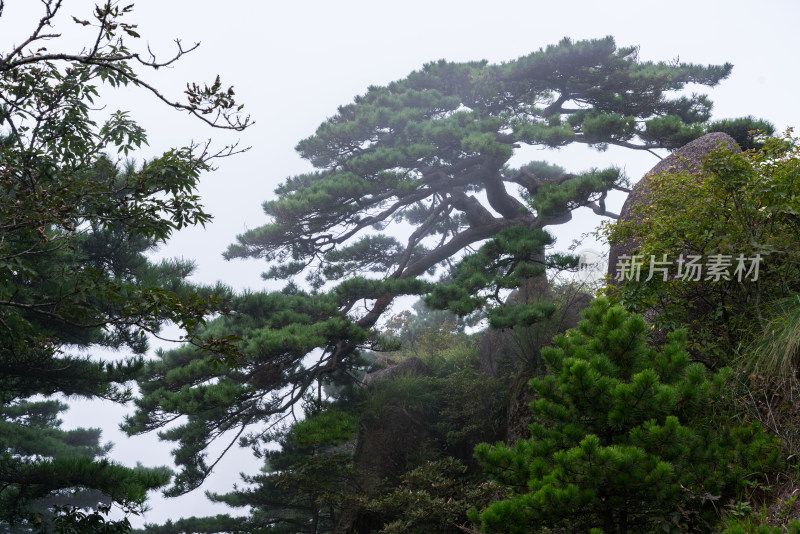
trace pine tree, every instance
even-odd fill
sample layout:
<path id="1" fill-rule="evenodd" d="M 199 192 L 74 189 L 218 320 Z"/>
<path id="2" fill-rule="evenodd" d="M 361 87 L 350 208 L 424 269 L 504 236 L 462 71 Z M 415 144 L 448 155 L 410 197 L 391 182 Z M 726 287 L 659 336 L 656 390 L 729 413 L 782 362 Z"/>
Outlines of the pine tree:
<path id="1" fill-rule="evenodd" d="M 701 364 L 690 364 L 684 331 L 675 331 L 658 351 L 648 344 L 648 327 L 641 316 L 630 314 L 600 297 L 586 311 L 578 329 L 554 338 L 555 346 L 542 351 L 549 373 L 530 382 L 537 395 L 532 403 L 531 439 L 517 441 L 515 446 L 480 444 L 475 453 L 489 471 L 513 493 L 510 498 L 492 504 L 474 517 L 487 532 L 528 533 L 543 527 L 567 527 L 584 531 L 599 527 L 606 534 L 658 531 L 676 516 L 679 522 L 688 522 L 678 511 L 693 511 L 694 528 L 715 521 L 713 502 L 737 493 L 748 474 L 762 472 L 777 466 L 778 448 L 759 426 L 740 426 L 728 420 L 724 412 L 713 413 L 714 400 L 724 385 L 723 374 L 710 375 Z"/>
<path id="2" fill-rule="evenodd" d="M 76 458 L 98 461 L 105 459 L 112 447 L 111 443 L 100 444 L 101 430 L 96 428 L 61 429 L 59 414 L 69 409 L 66 404 L 55 400 L 38 401 L 25 401 L 3 406 L 0 410 L 0 449 L 18 458 L 31 458 L 40 457 L 57 459 Z M 13 500 L 31 500 L 29 507 L 31 513 L 46 524 L 52 520 L 57 507 L 71 507 L 94 510 L 111 504 L 111 496 L 100 491 L 79 486 L 63 488 L 55 492 L 43 486 L 30 486 L 25 489 L 26 493 L 11 491 L 9 487 L 0 493 L 0 509 L 7 510 L 14 506 Z M 6 531 L 13 533 L 32 532 L 32 525 L 12 525 L 0 518 L 0 526 Z M 169 473 L 164 470 L 162 480 L 164 484 L 168 479 Z M 37 494 L 45 494 L 40 498 L 36 499 Z"/>
<path id="3" fill-rule="evenodd" d="M 193 266 L 185 261 L 148 262 L 146 254 L 180 228 L 210 221 L 195 192 L 199 176 L 209 169 L 213 156 L 204 145 L 172 149 L 138 167 L 120 162 L 147 141 L 145 132 L 123 112 L 114 112 L 102 126 L 95 123 L 92 109 L 98 107 L 98 84 L 114 87 L 131 84 L 179 110 L 188 111 L 207 123 L 216 114 L 220 127 L 242 129 L 248 122 L 239 120 L 232 92 L 222 88 L 218 79 L 211 86 L 189 86 L 187 103 L 172 102 L 140 78 L 133 66 L 156 68 L 178 59 L 189 51 L 181 49 L 165 63 L 127 48 L 139 35 L 127 18 L 132 8 L 109 1 L 95 7 L 90 20 L 73 19 L 74 24 L 93 27 L 96 36 L 78 55 L 61 52 L 52 30 L 63 3 L 43 0 L 42 17 L 24 42 L 0 55 L 0 341 L 0 523 L 42 531 L 113 532 L 130 530 L 128 521 L 105 521 L 108 501 L 130 512 L 140 511 L 148 491 L 166 485 L 170 475 L 162 469 L 128 468 L 106 459 L 95 431 L 59 431 L 55 415 L 63 406 L 40 401 L 41 396 L 63 395 L 126 401 L 132 396 L 125 386 L 142 369 L 141 357 L 110 364 L 80 351 L 94 347 L 121 348 L 141 355 L 147 348 L 147 333 L 156 334 L 167 320 L 187 329 L 186 341 L 222 359 L 234 357 L 235 348 L 224 340 L 200 337 L 195 329 L 220 308 L 219 288 L 191 288 L 185 281 Z M 64 498 L 66 506 L 49 521 L 42 521 L 41 503 Z M 103 494 L 86 512 L 78 508 L 90 489 Z M 233 153 L 224 149 L 218 155 Z"/>
<path id="4" fill-rule="evenodd" d="M 617 48 L 612 37 L 576 42 L 567 40 L 512 61 L 493 66 L 484 61 L 459 64 L 439 61 L 384 87 L 372 87 L 321 125 L 313 136 L 299 142 L 296 150 L 318 170 L 288 179 L 275 191 L 278 197 L 263 204 L 269 223 L 242 234 L 227 252 L 227 258 L 254 257 L 267 259 L 271 268 L 263 276 L 281 279 L 305 273 L 315 287 L 371 272 L 384 279 L 408 280 L 439 270 L 457 282 L 437 290 L 433 302 L 463 314 L 482 306 L 499 289 L 519 286 L 520 280 L 540 273 L 545 266 L 544 247 L 553 241 L 544 228 L 569 221 L 573 210 L 587 206 L 600 215 L 613 216 L 604 203 L 608 190 L 627 188 L 618 169 L 595 170 L 576 174 L 538 160 L 514 169 L 507 164 L 522 145 L 555 148 L 578 142 L 601 150 L 612 144 L 636 150 L 676 148 L 714 128 L 731 128 L 730 122 L 708 124 L 712 103 L 705 95 L 677 96 L 687 84 L 714 86 L 729 75 L 732 65 L 712 66 L 639 61 L 636 47 Z M 383 300 L 369 294 L 354 294 L 347 305 L 366 297 L 377 301 L 369 312 L 359 317 L 359 324 L 370 328 L 390 303 L 393 291 L 387 287 Z M 453 273 L 444 262 L 457 259 L 465 249 L 489 239 L 488 243 Z M 402 222 L 414 228 L 406 239 L 399 226 Z"/>
<path id="5" fill-rule="evenodd" d="M 376 379 L 369 388 L 353 387 L 353 383 L 325 387 L 326 402 L 307 396 L 304 419 L 248 442 L 257 454 L 264 457 L 264 467 L 256 474 L 242 474 L 243 484 L 224 494 L 206 492 L 208 498 L 236 509 L 250 508 L 245 518 L 222 515 L 171 520 L 161 525 L 147 524 L 143 532 L 158 534 L 209 533 L 289 533 L 316 534 L 335 531 L 348 521 L 356 521 L 363 531 L 365 524 L 392 526 L 392 532 L 457 532 L 457 525 L 465 523 L 469 504 L 491 500 L 491 488 L 478 484 L 472 452 L 475 443 L 500 437 L 504 428 L 506 389 L 499 380 L 487 378 L 474 368 L 476 351 L 464 332 L 455 332 L 444 313 L 420 309 L 420 316 L 410 316 L 398 329 L 398 337 L 407 341 L 402 351 L 389 353 L 391 358 L 423 360 L 435 376 Z M 421 333 L 420 324 L 437 325 Z M 409 528 L 398 530 L 400 524 Z"/>
<path id="6" fill-rule="evenodd" d="M 172 491 L 179 494 L 199 486 L 218 460 L 206 458 L 207 446 L 227 430 L 236 429 L 231 444 L 240 436 L 255 439 L 303 397 L 304 392 L 334 378 L 346 380 L 348 368 L 358 361 L 353 353 L 377 340 L 370 332 L 397 295 L 429 295 L 429 303 L 463 315 L 502 298 L 504 290 L 541 275 L 547 265 L 574 266 L 575 258 L 544 258 L 544 247 L 553 241 L 545 227 L 569 221 L 574 210 L 582 206 L 611 217 L 604 204 L 608 190 L 626 188 L 619 169 L 594 170 L 575 174 L 541 161 L 511 169 L 509 160 L 521 146 L 556 147 L 577 143 L 600 149 L 612 144 L 638 150 L 674 148 L 719 126 L 709 122 L 712 101 L 703 95 L 683 96 L 678 93 L 691 84 L 714 86 L 729 75 L 732 65 L 710 66 L 640 61 L 635 47 L 618 48 L 611 38 L 576 42 L 566 40 L 513 61 L 495 65 L 482 61 L 465 63 L 435 62 L 386 87 L 372 87 L 322 124 L 314 135 L 298 143 L 297 151 L 315 166 L 316 171 L 287 179 L 264 206 L 270 222 L 245 233 L 227 250 L 227 258 L 258 257 L 268 261 L 267 278 L 292 279 L 305 275 L 312 289 L 303 292 L 291 281 L 282 293 L 245 295 L 230 304 L 235 313 L 216 322 L 208 332 L 240 337 L 244 356 L 236 373 L 218 369 L 190 349 L 168 353 L 148 367 L 136 413 L 125 425 L 130 434 L 159 430 L 163 439 L 177 442 L 176 463 L 183 468 Z M 552 305 L 533 302 L 508 310 L 500 306 L 490 309 L 490 319 L 495 326 L 536 323 L 553 311 Z M 186 423 L 172 429 L 160 430 L 181 415 L 189 415 Z M 481 250 L 459 261 L 474 246 Z M 437 271 L 443 283 L 431 282 Z"/>
<path id="7" fill-rule="evenodd" d="M 351 439 L 357 430 L 358 421 L 353 415 L 331 404 L 319 405 L 309 402 L 303 421 L 272 433 L 269 438 L 273 443 L 269 449 L 258 451 L 264 458 L 264 468 L 255 475 L 242 475 L 243 486 L 224 494 L 206 493 L 210 501 L 224 503 L 233 508 L 249 507 L 250 511 L 247 517 L 220 515 L 213 517 L 195 517 L 166 522 L 162 525 L 146 524 L 144 531 L 151 534 L 210 533 L 320 534 L 333 531 L 343 503 L 356 495 L 356 480 L 353 472 Z"/>

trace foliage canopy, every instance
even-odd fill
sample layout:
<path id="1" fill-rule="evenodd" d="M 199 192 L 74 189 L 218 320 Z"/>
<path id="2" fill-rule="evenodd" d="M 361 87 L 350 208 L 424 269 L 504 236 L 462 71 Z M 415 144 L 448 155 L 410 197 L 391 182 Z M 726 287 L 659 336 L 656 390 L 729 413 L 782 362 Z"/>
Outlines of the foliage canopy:
<path id="1" fill-rule="evenodd" d="M 206 459 L 206 446 L 230 428 L 249 445 L 259 440 L 269 426 L 284 416 L 309 388 L 330 380 L 349 380 L 347 373 L 356 364 L 355 351 L 375 344 L 370 332 L 396 296 L 430 294 L 429 303 L 464 314 L 501 299 L 502 289 L 518 287 L 523 280 L 540 275 L 548 264 L 571 265 L 568 258 L 545 259 L 544 248 L 553 240 L 544 228 L 570 220 L 572 211 L 583 206 L 608 216 L 604 200 L 609 189 L 626 187 L 618 169 L 592 170 L 576 174 L 540 161 L 512 169 L 508 161 L 523 145 L 555 148 L 576 142 L 600 149 L 610 144 L 641 150 L 676 147 L 708 131 L 711 103 L 704 95 L 683 96 L 678 93 L 691 84 L 714 86 L 730 73 L 731 65 L 711 66 L 639 61 L 636 47 L 618 48 L 611 38 L 574 42 L 568 39 L 513 61 L 495 65 L 482 61 L 465 63 L 435 62 L 385 87 L 372 87 L 322 124 L 314 135 L 298 143 L 297 151 L 317 168 L 314 172 L 288 178 L 264 206 L 270 222 L 241 235 L 225 254 L 227 258 L 259 257 L 268 261 L 267 278 L 291 279 L 304 273 L 312 289 L 304 293 L 292 282 L 281 293 L 243 295 L 230 305 L 235 314 L 221 319 L 208 330 L 242 337 L 243 358 L 235 373 L 215 369 L 190 349 L 168 353 L 147 368 L 137 412 L 125 425 L 132 434 L 160 428 L 184 414 L 189 419 L 177 429 L 162 431 L 161 437 L 177 442 L 176 460 L 183 470 L 173 491 L 181 494 L 199 485 L 218 459 Z M 489 319 L 499 326 L 533 323 L 553 312 L 548 304 L 523 303 L 512 313 L 492 308 Z M 430 278 L 437 271 L 449 283 L 434 284 Z M 456 266 L 463 254 L 480 250 Z"/>
<path id="2" fill-rule="evenodd" d="M 472 245 L 495 237 L 486 255 L 461 268 L 459 284 L 439 293 L 437 303 L 465 313 L 487 301 L 483 290 L 514 286 L 544 266 L 543 247 L 552 241 L 543 228 L 568 221 L 574 209 L 585 205 L 606 216 L 604 201 L 608 189 L 624 187 L 624 180 L 616 168 L 572 174 L 544 162 L 532 162 L 515 169 L 508 166 L 509 159 L 524 145 L 555 148 L 577 142 L 601 149 L 612 144 L 640 150 L 675 148 L 715 127 L 708 124 L 712 102 L 704 95 L 676 96 L 687 84 L 714 86 L 730 74 L 731 65 L 707 66 L 639 61 L 636 47 L 617 48 L 612 38 L 574 42 L 567 40 L 504 64 L 435 62 L 386 87 L 372 87 L 321 125 L 315 134 L 299 143 L 296 150 L 318 170 L 288 179 L 275 191 L 278 197 L 263 204 L 270 223 L 242 234 L 227 252 L 227 257 L 262 257 L 272 264 L 265 278 L 286 278 L 305 271 L 314 286 L 374 271 L 383 279 L 415 279 L 455 259 Z M 371 326 L 390 301 L 386 300 L 358 319 L 363 326 Z M 406 239 L 399 239 L 401 222 L 414 228 Z"/>
<path id="3" fill-rule="evenodd" d="M 106 459 L 98 441 L 78 447 L 81 431 L 59 431 L 49 403 L 30 400 L 33 396 L 58 394 L 126 401 L 132 396 L 124 385 L 141 371 L 141 358 L 111 363 L 79 353 L 91 347 L 126 348 L 141 355 L 147 348 L 147 334 L 156 334 L 167 320 L 187 329 L 187 341 L 219 358 L 233 358 L 237 349 L 227 341 L 204 337 L 196 331 L 207 315 L 219 309 L 224 288 L 191 288 L 184 280 L 194 268 L 186 261 L 149 262 L 145 254 L 184 226 L 208 223 L 211 217 L 201 206 L 195 191 L 200 174 L 210 169 L 212 158 L 236 152 L 232 146 L 210 154 L 208 144 L 171 149 L 138 167 L 118 160 L 147 143 L 145 132 L 123 111 L 113 112 L 101 125 L 95 122 L 99 85 L 139 87 L 170 106 L 223 128 L 242 129 L 247 125 L 231 95 L 219 84 L 189 87 L 187 104 L 172 101 L 140 78 L 133 66 L 156 68 L 168 65 L 190 51 L 181 48 L 165 62 L 130 51 L 127 44 L 140 36 L 128 19 L 132 7 L 109 1 L 95 7 L 90 20 L 73 19 L 73 23 L 93 28 L 96 37 L 77 55 L 57 51 L 59 35 L 49 31 L 62 7 L 62 1 L 42 0 L 42 17 L 25 41 L 0 54 L 0 353 L 0 411 L 4 437 L 0 455 L 0 523 L 84 532 L 128 530 L 128 522 L 105 521 L 101 514 L 108 506 L 91 506 L 88 513 L 69 505 L 49 523 L 33 515 L 32 502 L 75 494 L 66 504 L 81 504 L 81 490 L 98 490 L 109 501 L 129 512 L 140 511 L 148 491 L 166 485 L 170 474 L 163 469 L 127 468 Z M 29 441 L 34 433 L 41 437 L 35 444 Z"/>
<path id="4" fill-rule="evenodd" d="M 685 327 L 689 329 L 694 348 L 718 360 L 760 338 L 761 357 L 752 353 L 754 370 L 787 376 L 793 372 L 793 350 L 776 348 L 786 340 L 785 346 L 793 346 L 786 336 L 794 323 L 787 321 L 797 309 L 793 304 L 800 289 L 797 242 L 800 237 L 800 197 L 800 154 L 797 140 L 788 131 L 783 137 L 758 138 L 760 150 L 737 153 L 721 147 L 708 156 L 700 173 L 654 175 L 650 177 L 652 185 L 646 211 L 627 221 L 604 227 L 603 232 L 611 243 L 625 242 L 635 235 L 641 242 L 637 253 L 646 268 L 651 258 L 688 261 L 694 256 L 704 267 L 716 256 L 726 268 L 721 276 L 712 276 L 707 269 L 699 276 L 691 275 L 687 266 L 680 274 L 674 266 L 666 280 L 660 274 L 649 280 L 628 281 L 615 296 L 630 308 L 640 312 L 653 308 L 659 310 L 658 325 L 666 328 Z M 737 273 L 740 263 L 745 268 Z"/>
<path id="5" fill-rule="evenodd" d="M 632 315 L 601 297 L 586 310 L 579 328 L 553 338 L 554 346 L 542 350 L 549 374 L 530 381 L 537 395 L 532 403 L 531 439 L 517 441 L 514 446 L 480 444 L 475 453 L 487 469 L 512 491 L 512 498 L 494 503 L 474 518 L 489 532 L 525 533 L 539 527 L 600 528 L 605 534 L 656 531 L 673 523 L 673 514 L 677 514 L 678 523 L 689 523 L 677 511 L 691 509 L 700 514 L 693 529 L 704 524 L 703 513 L 714 512 L 712 502 L 723 496 L 734 496 L 749 473 L 766 471 L 777 465 L 779 451 L 759 426 L 740 426 L 711 411 L 723 385 L 722 375 L 708 375 L 701 364 L 691 364 L 687 352 L 685 331 L 674 331 L 660 351 L 651 348 L 647 341 L 649 329 L 641 316 Z"/>

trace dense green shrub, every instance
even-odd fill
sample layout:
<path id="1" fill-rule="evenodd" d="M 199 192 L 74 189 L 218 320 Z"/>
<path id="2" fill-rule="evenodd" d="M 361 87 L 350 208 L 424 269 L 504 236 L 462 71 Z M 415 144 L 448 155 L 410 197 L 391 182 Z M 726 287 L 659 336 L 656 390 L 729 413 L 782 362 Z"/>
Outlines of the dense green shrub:
<path id="1" fill-rule="evenodd" d="M 633 219 L 607 226 L 601 231 L 612 244 L 638 240 L 641 265 L 641 280 L 629 280 L 614 294 L 628 309 L 641 313 L 659 311 L 655 324 L 668 330 L 683 327 L 688 329 L 693 354 L 706 356 L 710 362 L 727 361 L 741 347 L 756 343 L 756 350 L 747 350 L 749 362 L 760 371 L 778 374 L 794 368 L 786 362 L 794 357 L 794 351 L 760 350 L 775 340 L 791 339 L 794 334 L 785 330 L 784 323 L 792 323 L 797 295 L 800 291 L 800 183 L 800 144 L 787 132 L 783 138 L 759 138 L 760 150 L 738 153 L 720 148 L 708 155 L 700 174 L 652 174 L 641 206 Z M 651 272 L 651 258 L 657 263 L 665 258 L 669 264 L 669 275 L 666 280 L 661 272 Z M 693 255 L 703 270 L 698 278 L 687 264 Z M 728 265 L 719 276 L 708 268 L 713 263 Z M 686 262 L 679 269 L 678 260 Z"/>
<path id="2" fill-rule="evenodd" d="M 714 412 L 715 401 L 724 385 L 724 374 L 709 374 L 701 365 L 689 363 L 685 331 L 674 331 L 659 351 L 648 345 L 649 328 L 640 316 L 627 313 L 621 306 L 612 306 L 608 299 L 598 298 L 585 312 L 579 327 L 555 338 L 555 346 L 542 351 L 549 373 L 530 382 L 538 397 L 530 404 L 533 415 L 530 440 L 518 440 L 514 446 L 480 444 L 475 453 L 489 472 L 512 492 L 512 496 L 471 515 L 488 532 L 518 533 L 533 532 L 542 527 L 566 527 L 583 531 L 599 527 L 606 533 L 644 532 L 672 522 L 711 523 L 715 518 L 713 502 L 736 493 L 749 475 L 773 468 L 779 459 L 776 444 L 759 427 L 734 425 L 721 413 Z"/>

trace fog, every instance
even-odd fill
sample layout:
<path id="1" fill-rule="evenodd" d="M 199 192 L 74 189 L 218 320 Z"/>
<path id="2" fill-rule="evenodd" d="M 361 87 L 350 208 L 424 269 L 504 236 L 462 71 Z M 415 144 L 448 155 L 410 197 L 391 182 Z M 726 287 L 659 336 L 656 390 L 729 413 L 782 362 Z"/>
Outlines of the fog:
<path id="1" fill-rule="evenodd" d="M 750 115 L 772 121 L 779 131 L 800 123 L 800 104 L 797 99 L 800 4 L 790 0 L 766 2 L 756 9 L 751 1 L 701 2 L 584 1 L 546 2 L 409 1 L 388 3 L 360 1 L 314 2 L 139 0 L 130 18 L 143 38 L 133 47 L 149 47 L 164 58 L 175 51 L 174 38 L 181 38 L 185 45 L 199 40 L 202 45 L 171 68 L 142 73 L 144 78 L 172 98 L 180 100 L 186 81 L 211 82 L 218 73 L 225 85 L 234 85 L 238 100 L 256 123 L 242 133 L 214 130 L 192 117 L 172 110 L 143 90 L 103 91 L 104 114 L 117 109 L 127 110 L 148 132 L 149 146 L 134 157 L 145 160 L 169 148 L 211 138 L 215 147 L 237 142 L 249 151 L 217 161 L 217 170 L 203 177 L 199 193 L 215 220 L 205 228 L 191 228 L 177 234 L 155 256 L 191 258 L 198 264 L 192 280 L 204 283 L 221 281 L 239 290 L 275 288 L 259 278 L 264 266 L 256 261 L 224 261 L 220 255 L 239 233 L 266 222 L 260 205 L 284 178 L 311 170 L 311 166 L 294 152 L 295 143 L 312 134 L 320 123 L 369 87 L 400 79 L 429 61 L 511 60 L 569 36 L 576 40 L 614 35 L 618 46 L 638 45 L 643 60 L 672 60 L 705 64 L 734 63 L 733 74 L 718 87 L 707 91 L 715 104 L 713 119 Z M 128 438 L 115 428 L 130 407 L 76 401 L 65 419 L 65 426 L 103 426 L 105 439 L 115 443 L 111 458 L 129 465 L 171 465 L 169 445 L 152 436 Z M 175 500 L 153 495 L 145 521 L 158 523 L 183 516 L 223 513 L 229 509 L 206 501 L 203 490 L 226 491 L 239 479 L 238 472 L 258 470 L 259 464 L 248 451 L 234 447 L 202 488 Z M 601 153 L 583 146 L 559 150 L 527 150 L 513 160 L 545 159 L 574 171 L 617 164 L 634 181 L 658 161 L 652 154 L 613 148 Z M 33 0 L 8 0 L 0 24 L 0 45 L 5 52 L 31 28 L 40 15 L 40 4 Z M 77 47 L 81 41 L 66 34 L 78 28 L 66 15 L 88 18 L 93 1 L 66 0 L 57 29 L 65 31 L 64 47 Z M 599 220 L 586 212 L 556 229 L 557 249 L 564 250 L 573 238 L 592 230 Z M 625 197 L 619 194 L 609 204 L 610 211 L 618 211 Z M 61 49 L 60 40 L 53 40 L 50 50 Z M 142 525 L 142 518 L 131 518 L 135 526 Z"/>

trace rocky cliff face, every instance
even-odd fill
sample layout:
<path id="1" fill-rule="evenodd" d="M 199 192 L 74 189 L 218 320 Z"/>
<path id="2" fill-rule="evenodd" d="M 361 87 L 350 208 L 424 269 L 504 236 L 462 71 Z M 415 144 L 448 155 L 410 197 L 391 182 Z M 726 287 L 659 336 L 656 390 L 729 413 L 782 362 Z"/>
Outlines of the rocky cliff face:
<path id="1" fill-rule="evenodd" d="M 358 475 L 357 484 L 364 497 L 370 497 L 383 480 L 395 480 L 407 470 L 407 459 L 417 451 L 429 438 L 429 429 L 433 422 L 427 420 L 424 414 L 400 405 L 389 404 L 383 408 L 381 416 L 364 421 L 357 435 L 354 456 L 354 467 Z M 337 534 L 365 534 L 378 531 L 382 524 L 381 519 L 356 505 L 343 509 L 334 531 Z M 383 380 L 395 380 L 401 377 L 417 377 L 430 376 L 431 372 L 430 368 L 418 358 L 412 356 L 399 363 L 366 375 L 364 379 L 364 385 L 374 385 Z"/>
<path id="2" fill-rule="evenodd" d="M 643 176 L 641 180 L 637 183 L 623 205 L 620 215 L 619 221 L 637 220 L 634 212 L 646 208 L 651 193 L 652 177 L 659 174 L 686 173 L 699 173 L 706 157 L 719 146 L 724 144 L 729 150 L 740 153 L 740 148 L 732 137 L 727 134 L 714 131 L 683 146 L 662 160 Z M 621 255 L 632 255 L 639 245 L 639 241 L 633 240 L 628 242 L 612 246 L 609 253 L 608 273 L 613 283 L 619 283 L 614 280 L 617 264 Z"/>

